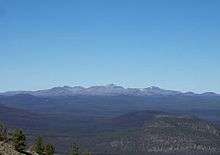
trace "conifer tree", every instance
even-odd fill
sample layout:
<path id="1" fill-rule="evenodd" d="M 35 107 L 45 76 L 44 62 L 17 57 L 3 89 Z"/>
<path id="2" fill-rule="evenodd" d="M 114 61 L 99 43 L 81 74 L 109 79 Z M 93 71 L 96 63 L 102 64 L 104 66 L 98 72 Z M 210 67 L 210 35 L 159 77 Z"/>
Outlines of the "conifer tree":
<path id="1" fill-rule="evenodd" d="M 71 150 L 70 155 L 80 155 L 79 150 L 79 148 L 77 144 L 75 143 L 73 143 L 71 147 Z"/>
<path id="2" fill-rule="evenodd" d="M 2 124 L 0 122 L 0 141 L 2 141 L 7 140 L 8 136 L 8 132 L 6 127 Z"/>
<path id="3" fill-rule="evenodd" d="M 34 149 L 36 153 L 38 153 L 40 155 L 44 155 L 44 147 L 43 140 L 41 136 L 39 136 L 36 140 Z"/>
<path id="4" fill-rule="evenodd" d="M 55 147 L 51 144 L 47 144 L 45 147 L 45 155 L 53 155 L 55 152 Z"/>
<path id="5" fill-rule="evenodd" d="M 13 145 L 17 151 L 22 152 L 25 148 L 26 145 L 25 144 L 26 138 L 22 131 L 23 130 L 16 129 L 13 134 L 12 137 Z"/>

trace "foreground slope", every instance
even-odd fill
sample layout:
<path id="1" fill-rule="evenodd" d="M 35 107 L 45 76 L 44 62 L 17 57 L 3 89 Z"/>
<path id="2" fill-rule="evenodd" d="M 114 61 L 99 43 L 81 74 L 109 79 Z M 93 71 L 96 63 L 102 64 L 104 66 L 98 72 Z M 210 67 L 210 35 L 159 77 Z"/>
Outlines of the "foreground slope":
<path id="1" fill-rule="evenodd" d="M 133 129 L 131 127 L 127 130 L 111 133 L 106 134 L 99 137 L 97 141 L 88 143 L 94 144 L 91 149 L 94 149 L 94 153 L 95 152 L 111 154 L 136 154 L 157 153 L 162 154 L 166 153 L 181 154 L 187 154 L 191 153 L 198 154 L 220 154 L 220 130 L 210 123 L 202 120 L 190 117 L 180 116 L 166 115 L 155 113 L 154 117 L 150 121 L 147 117 L 145 122 L 144 122 L 142 127 Z M 128 124 L 126 119 L 123 118 L 126 124 Z M 128 114 L 124 116 L 128 118 Z M 122 119 L 123 115 L 119 117 Z M 123 121 L 121 123 L 123 126 Z M 137 113 L 134 114 L 137 116 Z M 129 115 L 133 115 L 132 113 Z"/>

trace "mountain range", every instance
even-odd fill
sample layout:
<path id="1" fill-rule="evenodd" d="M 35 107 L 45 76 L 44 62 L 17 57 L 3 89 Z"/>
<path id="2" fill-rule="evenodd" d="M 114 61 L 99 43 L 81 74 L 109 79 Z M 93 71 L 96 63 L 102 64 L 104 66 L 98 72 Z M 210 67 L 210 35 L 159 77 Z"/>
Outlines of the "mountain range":
<path id="1" fill-rule="evenodd" d="M 81 86 L 77 86 L 71 87 L 70 86 L 56 87 L 49 89 L 33 91 L 12 91 L 0 93 L 0 95 L 7 96 L 11 96 L 21 94 L 28 94 L 30 95 L 43 97 L 44 95 L 45 97 L 52 96 L 74 96 L 78 95 L 99 96 L 116 96 L 120 95 L 137 96 L 153 96 L 157 95 L 162 96 L 183 95 L 190 96 L 220 96 L 220 94 L 217 94 L 213 92 L 207 92 L 200 94 L 199 94 L 192 92 L 185 92 L 170 90 L 162 89 L 158 87 L 153 86 L 141 89 L 139 88 L 126 88 L 112 84 L 108 84 L 110 85 L 100 86 L 94 86 L 86 88 Z"/>

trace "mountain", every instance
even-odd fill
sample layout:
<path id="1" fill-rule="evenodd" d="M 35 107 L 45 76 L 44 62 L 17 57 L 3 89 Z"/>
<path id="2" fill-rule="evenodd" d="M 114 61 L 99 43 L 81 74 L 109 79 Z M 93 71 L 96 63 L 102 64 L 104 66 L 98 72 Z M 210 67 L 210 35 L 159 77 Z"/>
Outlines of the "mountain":
<path id="1" fill-rule="evenodd" d="M 74 87 L 64 86 L 62 87 L 56 87 L 49 89 L 33 91 L 13 91 L 2 93 L 0 93 L 0 95 L 7 96 L 11 96 L 21 94 L 26 94 L 36 96 L 67 96 L 81 94 L 84 90 L 85 88 L 78 86 Z"/>
<path id="2" fill-rule="evenodd" d="M 152 86 L 144 89 L 143 90 L 144 94 L 149 95 L 175 95 L 182 94 L 182 92 L 178 91 L 169 90 L 165 90 L 158 87 Z"/>
<path id="3" fill-rule="evenodd" d="M 33 91 L 12 91 L 8 92 L 0 93 L 0 95 L 9 96 L 20 94 L 27 94 L 35 96 L 68 96 L 83 95 L 102 96 L 115 96 L 119 95 L 138 96 L 158 96 L 156 95 L 163 96 L 182 95 L 193 95 L 212 96 L 216 96 L 220 95 L 212 92 L 209 92 L 201 94 L 196 94 L 192 92 L 188 92 L 184 93 L 179 91 L 168 90 L 162 89 L 158 87 L 153 86 L 142 89 L 134 88 L 126 88 L 112 84 L 104 86 L 94 86 L 86 88 L 79 86 L 71 87 L 67 86 L 59 87 L 55 87 L 50 89 Z"/>

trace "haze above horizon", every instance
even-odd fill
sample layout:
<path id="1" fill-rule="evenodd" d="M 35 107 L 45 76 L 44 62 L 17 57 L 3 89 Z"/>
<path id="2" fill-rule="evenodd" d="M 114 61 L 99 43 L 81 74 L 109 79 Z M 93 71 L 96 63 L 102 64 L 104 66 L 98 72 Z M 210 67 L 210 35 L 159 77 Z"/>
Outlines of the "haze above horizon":
<path id="1" fill-rule="evenodd" d="M 219 61 L 220 55 L 220 46 L 219 42 L 220 38 L 220 22 L 219 18 L 220 14 L 220 1 L 216 0 L 211 1 L 205 0 L 166 1 L 162 0 L 138 0 L 134 1 L 120 0 L 103 1 L 99 0 L 71 1 L 48 0 L 30 1 L 26 0 L 20 1 L 4 0 L 0 0 L 0 92 L 14 90 L 36 90 L 65 85 L 72 86 L 78 85 L 87 87 L 94 85 L 105 85 L 109 83 L 113 83 L 126 87 L 130 87 L 143 88 L 149 86 L 158 86 L 166 89 L 184 91 L 204 92 L 211 91 L 220 93 L 219 81 L 220 77 Z"/>

